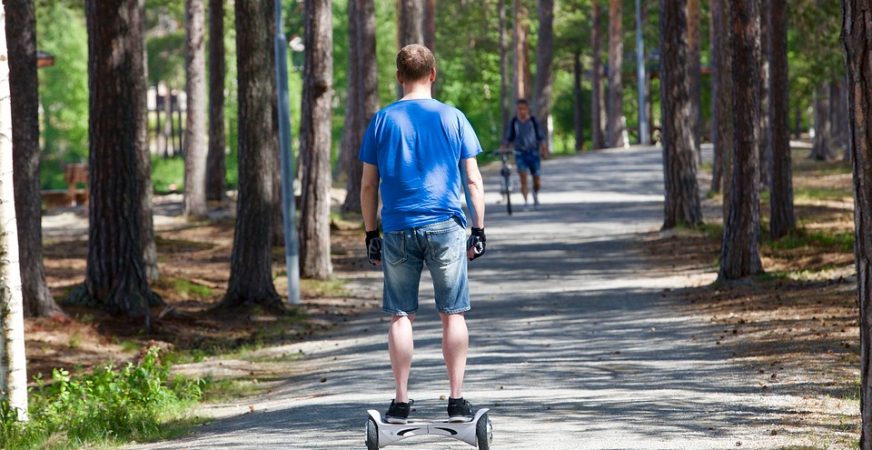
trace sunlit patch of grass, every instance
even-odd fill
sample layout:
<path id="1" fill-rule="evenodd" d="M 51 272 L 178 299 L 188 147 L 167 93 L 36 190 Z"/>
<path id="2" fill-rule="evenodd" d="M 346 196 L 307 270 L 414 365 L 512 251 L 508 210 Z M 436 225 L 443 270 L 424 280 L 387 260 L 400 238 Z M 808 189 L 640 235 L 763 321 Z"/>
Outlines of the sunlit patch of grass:
<path id="1" fill-rule="evenodd" d="M 337 278 L 328 278 L 330 279 L 323 280 L 305 279 L 301 280 L 301 291 L 308 297 L 340 297 L 347 296 L 346 282 L 344 280 Z"/>
<path id="2" fill-rule="evenodd" d="M 849 190 L 834 188 L 809 187 L 794 187 L 794 200 L 798 202 L 809 201 L 848 201 L 852 199 L 852 194 Z"/>
<path id="3" fill-rule="evenodd" d="M 847 231 L 835 231 L 829 232 L 804 229 L 797 229 L 780 239 L 775 241 L 767 241 L 763 245 L 774 250 L 789 250 L 806 247 L 810 247 L 847 253 L 853 252 L 854 244 L 854 233 Z"/>

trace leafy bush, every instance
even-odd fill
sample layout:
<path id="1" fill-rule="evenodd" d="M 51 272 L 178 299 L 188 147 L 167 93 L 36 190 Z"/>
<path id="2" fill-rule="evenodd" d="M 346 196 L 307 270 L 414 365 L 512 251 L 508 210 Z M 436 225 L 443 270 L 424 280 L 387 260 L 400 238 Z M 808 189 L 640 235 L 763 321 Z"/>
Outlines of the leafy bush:
<path id="1" fill-rule="evenodd" d="M 178 416 L 190 404 L 202 398 L 204 383 L 201 379 L 169 378 L 169 366 L 160 362 L 157 348 L 150 348 L 138 364 L 129 363 L 120 370 L 110 365 L 74 379 L 65 369 L 54 369 L 50 383 L 39 382 L 30 393 L 29 422 L 21 423 L 15 421 L 15 414 L 5 402 L 0 407 L 0 448 L 75 448 L 92 443 L 112 443 L 163 437 L 174 430 L 165 426 L 167 421 Z"/>

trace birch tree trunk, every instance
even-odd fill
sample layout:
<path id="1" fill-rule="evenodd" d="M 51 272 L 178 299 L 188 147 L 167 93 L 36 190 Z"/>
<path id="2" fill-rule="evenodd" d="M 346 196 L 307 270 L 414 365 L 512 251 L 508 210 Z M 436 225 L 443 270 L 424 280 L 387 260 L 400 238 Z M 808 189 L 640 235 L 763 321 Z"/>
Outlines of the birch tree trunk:
<path id="1" fill-rule="evenodd" d="M 207 200 L 220 201 L 224 199 L 226 190 L 226 146 L 224 109 L 225 101 L 224 89 L 226 68 L 224 38 L 224 0 L 209 0 L 209 140 L 209 147 L 207 159 L 206 186 L 206 192 Z"/>
<path id="2" fill-rule="evenodd" d="M 771 199 L 770 204 L 770 234 L 773 239 L 780 239 L 796 227 L 793 193 L 790 142 L 789 115 L 788 41 L 788 7 L 787 0 L 772 0 L 771 6 L 769 29 L 771 36 L 770 67 L 770 100 L 769 111 L 771 131 L 772 167 Z"/>
<path id="3" fill-rule="evenodd" d="M 867 0 L 842 0 L 843 21 L 842 26 L 842 41 L 846 55 L 848 86 L 850 126 L 850 143 L 853 165 L 853 179 L 855 210 L 855 257 L 857 269 L 857 289 L 859 309 L 860 347 L 860 409 L 862 424 L 859 444 L 862 450 L 872 450 L 872 361 L 869 350 L 872 343 L 872 129 L 869 125 L 872 101 L 872 47 L 872 11 Z"/>
<path id="4" fill-rule="evenodd" d="M 725 220 L 719 280 L 731 280 L 743 278 L 763 272 L 759 252 L 760 217 L 759 196 L 759 93 L 760 49 L 759 0 L 732 0 L 730 19 L 733 32 L 731 37 L 732 57 L 733 103 L 732 116 L 734 125 L 733 154 L 729 210 Z"/>
<path id="5" fill-rule="evenodd" d="M 693 110 L 690 94 L 692 80 L 688 73 L 691 69 L 690 56 L 690 47 L 685 37 L 688 27 L 688 2 L 693 0 L 660 0 L 661 48 L 661 82 L 662 116 L 663 125 L 662 134 L 665 192 L 665 209 L 663 229 L 670 229 L 680 225 L 694 227 L 702 224 L 702 216 L 696 172 L 696 139 L 693 120 L 689 120 Z"/>
<path id="6" fill-rule="evenodd" d="M 33 317 L 48 316 L 61 313 L 46 284 L 43 257 L 41 214 L 40 163 L 41 151 L 39 143 L 39 111 L 35 12 L 33 0 L 5 0 L 8 22 L 7 31 L 10 75 L 13 141 L 13 165 L 16 214 L 20 246 L 28 250 L 21 255 L 21 273 L 25 315 Z"/>
<path id="7" fill-rule="evenodd" d="M 623 40 L 622 17 L 622 0 L 610 0 L 609 9 L 609 59 L 608 82 L 607 129 L 608 147 L 615 147 L 623 146 L 623 138 L 624 128 L 622 107 L 623 103 L 622 71 L 623 65 Z"/>
<path id="8" fill-rule="evenodd" d="M 554 0 L 538 0 L 538 11 L 539 21 L 536 60 L 536 72 L 534 88 L 534 96 L 532 106 L 539 122 L 546 126 L 550 113 L 552 82 L 552 70 L 554 33 L 553 29 L 554 7 Z"/>
<path id="9" fill-rule="evenodd" d="M 27 420 L 28 402 L 23 313 L 23 302 L 19 263 L 19 254 L 15 207 L 13 172 L 13 148 L 12 119 L 8 57 L 6 34 L 6 20 L 5 7 L 0 4 L 0 317 L 2 329 L 0 333 L 0 397 L 4 397 L 15 411 L 20 422 Z"/>
<path id="10" fill-rule="evenodd" d="M 206 179 L 208 150 L 207 133 L 207 105 L 205 21 L 206 14 L 204 0 L 185 0 L 186 19 L 185 23 L 186 33 L 186 82 L 187 104 L 185 144 L 185 181 L 184 214 L 189 217 L 205 217 L 208 213 L 206 198 Z"/>
<path id="11" fill-rule="evenodd" d="M 305 52 L 304 74 L 306 114 L 302 122 L 300 152 L 306 155 L 306 164 L 303 171 L 300 234 L 300 248 L 301 276 L 323 280 L 332 274 L 332 267 L 330 247 L 330 192 L 332 183 L 330 167 L 332 78 L 333 74 L 332 45 L 332 19 L 331 2 L 327 0 L 308 0 L 305 7 Z M 417 20 L 419 30 L 421 21 Z"/>

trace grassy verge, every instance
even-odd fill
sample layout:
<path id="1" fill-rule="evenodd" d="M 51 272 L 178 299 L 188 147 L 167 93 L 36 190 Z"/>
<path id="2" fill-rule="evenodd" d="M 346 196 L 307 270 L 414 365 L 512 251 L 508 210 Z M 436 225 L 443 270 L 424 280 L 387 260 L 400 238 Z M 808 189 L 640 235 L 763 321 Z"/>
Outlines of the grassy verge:
<path id="1" fill-rule="evenodd" d="M 0 406 L 0 448 L 31 449 L 66 449 L 101 446 L 113 446 L 132 441 L 146 441 L 168 438 L 180 435 L 202 420 L 186 415 L 190 406 L 204 398 L 211 390 L 209 381 L 197 378 L 170 377 L 168 364 L 161 362 L 156 347 L 147 351 L 140 362 L 119 368 L 107 366 L 73 378 L 67 370 L 55 370 L 49 383 L 40 383 L 30 390 L 29 421 L 24 423 L 15 421 L 15 415 L 7 405 Z"/>

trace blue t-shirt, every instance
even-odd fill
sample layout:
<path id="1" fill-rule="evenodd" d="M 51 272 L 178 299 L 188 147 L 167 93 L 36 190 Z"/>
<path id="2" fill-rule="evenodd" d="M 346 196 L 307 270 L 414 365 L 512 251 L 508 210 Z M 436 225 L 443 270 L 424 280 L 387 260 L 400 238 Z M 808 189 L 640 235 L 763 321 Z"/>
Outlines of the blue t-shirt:
<path id="1" fill-rule="evenodd" d="M 360 149 L 359 158 L 362 162 L 377 166 L 381 182 L 380 191 L 383 205 L 382 212 L 383 231 L 397 231 L 436 223 L 457 217 L 465 227 L 466 220 L 461 207 L 462 186 L 460 160 L 474 157 L 481 152 L 481 146 L 471 125 L 463 113 L 434 99 L 399 100 L 384 108 L 373 117 L 367 129 Z"/>

